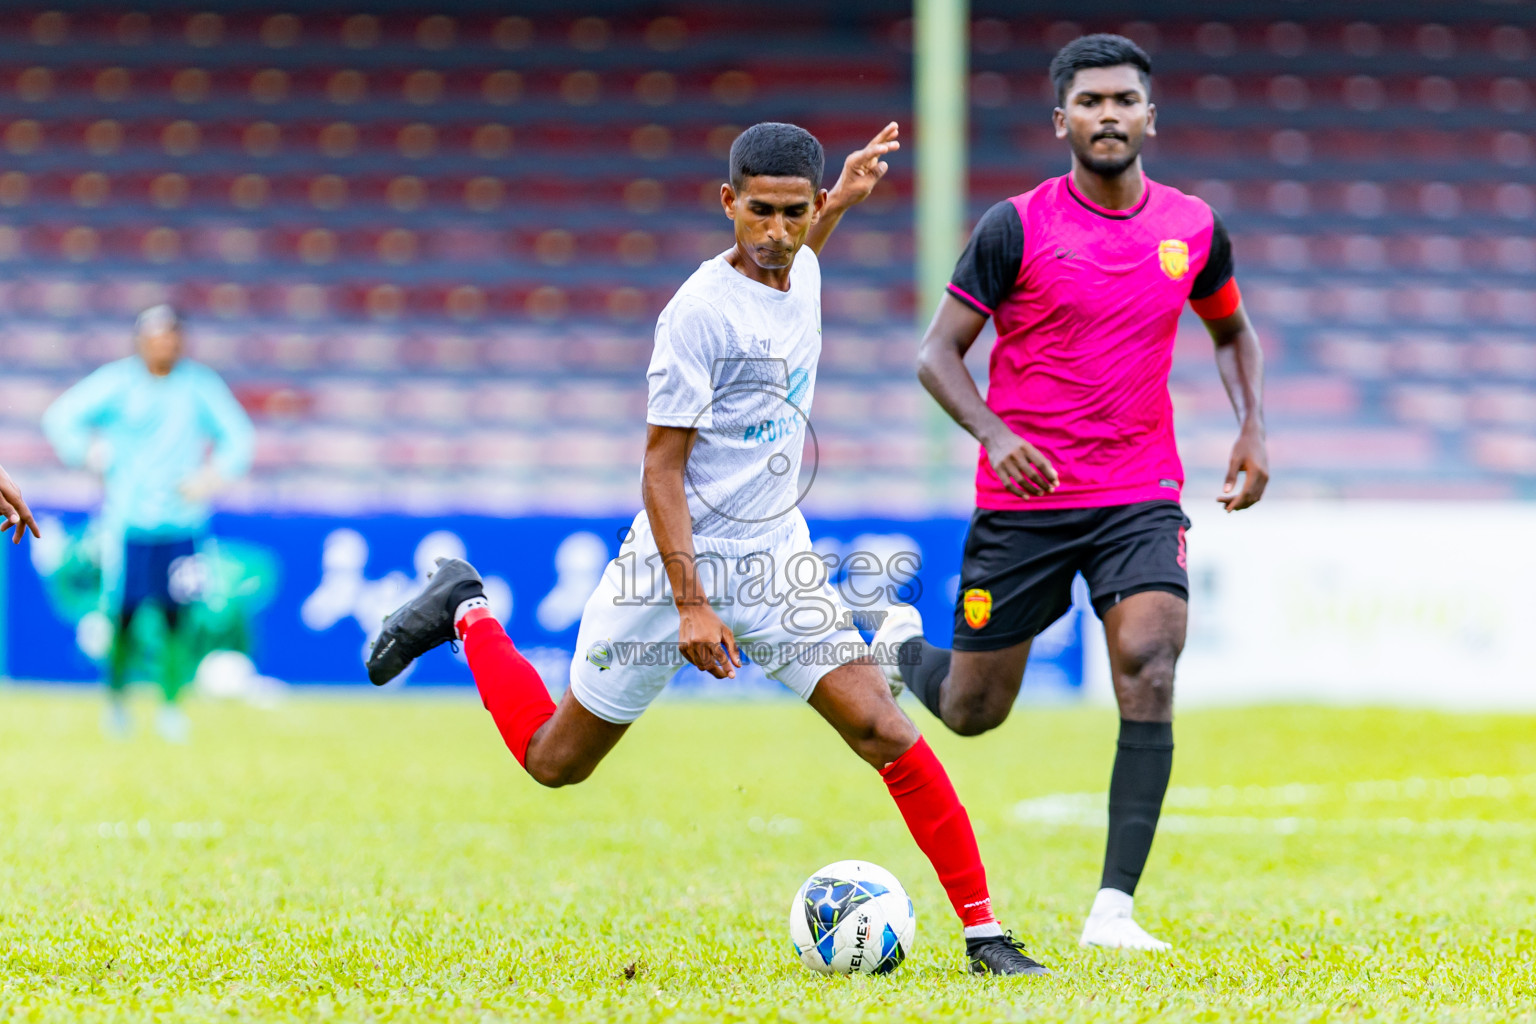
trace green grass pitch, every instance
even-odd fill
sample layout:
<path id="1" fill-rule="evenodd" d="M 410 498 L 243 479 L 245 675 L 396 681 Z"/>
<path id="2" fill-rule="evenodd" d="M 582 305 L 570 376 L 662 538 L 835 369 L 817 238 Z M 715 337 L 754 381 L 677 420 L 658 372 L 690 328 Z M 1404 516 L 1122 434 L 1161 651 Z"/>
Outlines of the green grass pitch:
<path id="1" fill-rule="evenodd" d="M 1000 915 L 1057 974 L 1049 980 L 977 979 L 963 973 L 958 924 L 879 782 L 808 709 L 794 702 L 659 704 L 586 785 L 544 792 L 523 776 L 472 697 L 301 697 L 274 711 L 196 703 L 194 745 L 171 749 L 148 735 L 114 744 L 98 736 L 95 695 L 0 691 L 0 1021 L 154 1020 L 391 1021 L 1489 1020 L 1536 1019 L 1536 718 L 1278 708 L 1189 712 L 1179 720 L 1174 789 L 1138 903 L 1143 924 L 1178 947 L 1167 957 L 1079 950 L 1076 933 L 1096 887 L 1102 844 L 1101 804 L 1115 734 L 1111 711 L 1020 709 L 1001 731 L 975 740 L 953 738 L 915 709 L 974 817 Z M 904 880 L 918 907 L 918 942 L 906 965 L 887 978 L 822 978 L 797 965 L 786 934 L 787 903 L 801 880 L 823 863 L 852 856 L 880 862 Z"/>

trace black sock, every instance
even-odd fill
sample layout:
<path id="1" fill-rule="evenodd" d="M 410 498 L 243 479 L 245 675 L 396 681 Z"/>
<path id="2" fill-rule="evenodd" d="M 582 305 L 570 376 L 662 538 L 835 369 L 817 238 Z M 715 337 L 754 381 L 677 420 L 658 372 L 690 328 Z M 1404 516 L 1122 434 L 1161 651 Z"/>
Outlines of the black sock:
<path id="1" fill-rule="evenodd" d="M 462 602 L 479 597 L 484 598 L 483 582 L 477 580 L 464 580 L 454 585 L 450 592 L 447 603 L 450 616 L 454 615 Z"/>
<path id="2" fill-rule="evenodd" d="M 1171 772 L 1173 751 L 1172 723 L 1122 721 L 1109 791 L 1109 829 L 1101 886 L 1133 895 L 1149 854 Z"/>
<path id="3" fill-rule="evenodd" d="M 942 684 L 949 674 L 952 650 L 934 647 L 921 637 L 916 637 L 901 644 L 898 665 L 904 683 L 926 708 L 942 721 L 940 710 L 940 697 Z"/>

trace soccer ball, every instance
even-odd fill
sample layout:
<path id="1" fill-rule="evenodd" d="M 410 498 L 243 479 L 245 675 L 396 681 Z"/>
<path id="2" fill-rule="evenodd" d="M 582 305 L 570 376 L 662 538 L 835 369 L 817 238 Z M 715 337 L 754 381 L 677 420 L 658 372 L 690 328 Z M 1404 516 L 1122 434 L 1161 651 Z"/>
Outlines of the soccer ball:
<path id="1" fill-rule="evenodd" d="M 915 939 L 916 921 L 912 902 L 896 878 L 887 871 L 869 862 L 850 860 L 833 863 L 814 873 L 798 890 L 790 907 L 789 934 L 804 966 L 825 974 L 884 974 L 893 971 L 905 958 Z"/>

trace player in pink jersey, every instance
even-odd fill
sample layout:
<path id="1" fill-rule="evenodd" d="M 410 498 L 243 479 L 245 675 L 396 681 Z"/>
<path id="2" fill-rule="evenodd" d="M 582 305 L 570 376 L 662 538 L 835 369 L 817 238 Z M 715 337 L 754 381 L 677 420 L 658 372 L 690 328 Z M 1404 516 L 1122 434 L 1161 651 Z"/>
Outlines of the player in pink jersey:
<path id="1" fill-rule="evenodd" d="M 1091 35 L 1069 42 L 1051 62 L 1059 103 L 1054 115 L 1056 134 L 1072 148 L 1071 172 L 994 206 L 981 218 L 923 341 L 919 378 L 948 413 L 981 442 L 975 511 L 965 549 L 952 652 L 926 643 L 916 610 L 901 605 L 886 618 L 876 642 L 903 643 L 901 663 L 888 671 L 957 734 L 976 735 L 1001 725 L 1017 697 L 1033 637 L 1069 609 L 1074 575 L 1084 575 L 1106 635 L 1122 726 L 1109 794 L 1109 832 L 1102 881 L 1082 935 L 1084 945 L 1167 950 L 1132 919 L 1133 896 L 1151 846 L 1172 764 L 1172 696 L 1175 664 L 1185 641 L 1188 588 L 1185 554 L 1186 519 L 1178 502 L 1183 482 L 1167 385 L 1178 320 L 1186 300 L 1204 320 L 1215 343 L 1216 362 L 1241 426 L 1220 500 L 1229 512 L 1249 507 L 1261 497 L 1268 476 L 1261 402 L 1263 355 L 1238 293 L 1226 231 L 1207 203 L 1146 179 L 1139 158 L 1144 138 L 1156 132 L 1148 56 L 1123 36 Z M 997 330 L 984 401 L 962 360 L 990 316 Z"/>

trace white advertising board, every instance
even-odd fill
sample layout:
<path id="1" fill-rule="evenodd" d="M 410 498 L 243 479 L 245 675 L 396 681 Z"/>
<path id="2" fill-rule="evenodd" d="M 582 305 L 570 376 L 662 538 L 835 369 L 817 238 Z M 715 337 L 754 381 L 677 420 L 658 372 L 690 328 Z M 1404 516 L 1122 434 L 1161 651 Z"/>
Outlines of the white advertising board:
<path id="1" fill-rule="evenodd" d="M 1189 639 L 1178 669 L 1177 700 L 1180 708 L 1215 703 L 1316 702 L 1479 710 L 1536 708 L 1536 505 L 1512 503 L 1265 503 L 1238 514 L 1193 506 L 1188 546 L 1191 593 Z M 1087 689 L 1096 700 L 1110 699 L 1102 633 L 1088 639 Z"/>

